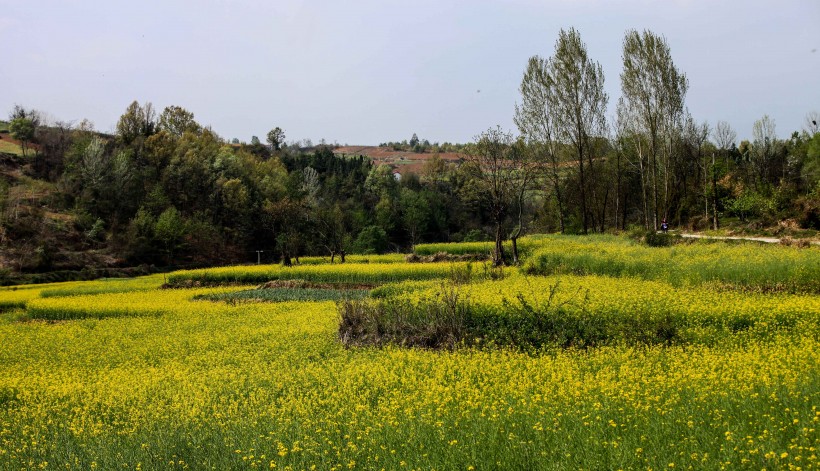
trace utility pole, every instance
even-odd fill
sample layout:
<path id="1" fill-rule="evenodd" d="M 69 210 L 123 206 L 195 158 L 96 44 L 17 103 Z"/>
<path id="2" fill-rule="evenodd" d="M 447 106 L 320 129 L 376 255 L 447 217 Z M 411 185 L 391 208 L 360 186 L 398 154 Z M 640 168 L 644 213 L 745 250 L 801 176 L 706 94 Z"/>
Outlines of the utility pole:
<path id="1" fill-rule="evenodd" d="M 257 265 L 261 264 L 261 253 L 265 252 L 263 251 L 265 250 L 256 250 L 257 256 Z"/>

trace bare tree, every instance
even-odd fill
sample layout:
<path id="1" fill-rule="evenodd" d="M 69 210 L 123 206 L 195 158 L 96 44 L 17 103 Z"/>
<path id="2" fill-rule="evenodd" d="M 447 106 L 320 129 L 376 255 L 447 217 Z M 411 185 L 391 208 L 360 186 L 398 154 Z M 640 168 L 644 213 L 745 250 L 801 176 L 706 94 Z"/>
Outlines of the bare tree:
<path id="1" fill-rule="evenodd" d="M 777 147 L 777 139 L 775 121 L 765 114 L 761 119 L 754 122 L 752 135 L 753 139 L 751 151 L 750 155 L 757 182 L 760 183 L 768 182 L 771 177 L 772 166 L 776 157 Z"/>
<path id="2" fill-rule="evenodd" d="M 804 130 L 808 135 L 810 137 L 814 136 L 816 133 L 820 132 L 820 114 L 816 111 L 811 111 L 806 115 L 804 123 Z"/>
<path id="3" fill-rule="evenodd" d="M 715 168 L 715 153 L 711 151 L 711 155 L 707 155 L 703 152 L 704 146 L 710 133 L 710 128 L 707 122 L 697 123 L 690 114 L 687 113 L 684 128 L 683 139 L 693 158 L 699 167 L 700 178 L 702 185 L 702 193 L 704 200 L 704 216 L 708 221 L 710 214 L 710 205 L 712 210 L 713 222 L 717 221 L 717 216 L 716 205 L 713 196 L 714 187 L 711 185 L 714 180 Z"/>
<path id="4" fill-rule="evenodd" d="M 728 122 L 720 120 L 712 131 L 712 135 L 716 146 L 721 155 L 724 160 L 724 164 L 728 166 L 728 157 L 730 149 L 734 147 L 738 135 Z M 719 224 L 717 210 L 717 174 L 715 157 L 715 153 L 712 152 L 711 183 L 711 192 L 713 200 L 712 206 L 713 208 L 713 229 L 718 230 Z"/>
<path id="5" fill-rule="evenodd" d="M 493 255 L 493 264 L 500 267 L 504 262 L 503 241 L 504 237 L 503 226 L 505 221 L 517 195 L 516 191 L 525 167 L 522 162 L 523 154 L 515 151 L 514 146 L 515 140 L 512 134 L 504 131 L 498 127 L 486 131 L 477 136 L 475 144 L 469 149 L 465 159 L 467 165 L 466 169 L 472 176 L 481 196 L 485 199 L 490 211 L 490 215 L 495 226 L 495 243 Z"/>
<path id="6" fill-rule="evenodd" d="M 516 142 L 511 150 L 514 153 L 513 160 L 519 164 L 518 177 L 514 180 L 513 189 L 514 203 L 517 210 L 516 223 L 510 235 L 512 250 L 513 264 L 519 264 L 520 260 L 517 242 L 524 232 L 524 211 L 527 192 L 533 190 L 533 184 L 539 172 L 540 163 L 535 158 L 535 153 L 532 145 L 529 145 L 523 138 L 519 138 Z"/>
<path id="7" fill-rule="evenodd" d="M 723 152 L 728 152 L 735 144 L 737 137 L 737 135 L 735 131 L 727 121 L 719 121 L 712 131 L 712 134 L 716 147 Z"/>

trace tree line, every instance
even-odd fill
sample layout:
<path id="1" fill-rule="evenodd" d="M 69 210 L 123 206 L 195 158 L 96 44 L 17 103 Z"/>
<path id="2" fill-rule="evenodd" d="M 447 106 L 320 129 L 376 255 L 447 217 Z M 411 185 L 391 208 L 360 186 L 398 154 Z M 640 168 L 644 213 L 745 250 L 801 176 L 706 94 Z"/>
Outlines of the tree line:
<path id="1" fill-rule="evenodd" d="M 212 129 L 197 122 L 192 111 L 172 105 L 157 113 L 151 103 L 132 102 L 117 122 L 115 136 L 96 132 L 90 122 L 43 124 L 38 113 L 17 105 L 11 112 L 9 129 L 30 157 L 29 176 L 51 184 L 50 208 L 71 214 L 85 249 L 106 249 L 129 262 L 168 265 L 247 262 L 264 253 L 265 260 L 292 264 L 305 254 L 323 254 L 343 262 L 346 254 L 408 250 L 422 241 L 494 240 L 494 263 L 517 262 L 517 239 L 528 232 L 590 233 L 637 228 L 653 232 L 665 219 L 674 227 L 717 228 L 726 220 L 766 226 L 787 219 L 806 229 L 820 229 L 820 136 L 816 113 L 807 117 L 806 128 L 785 139 L 778 138 L 773 120 L 766 115 L 754 123 L 753 140 L 737 143 L 736 132 L 725 122 L 699 122 L 690 115 L 685 100 L 689 85 L 686 75 L 675 66 L 667 40 L 651 31 L 628 31 L 623 40 L 621 92 L 613 118 L 607 119 L 608 100 L 602 67 L 590 57 L 577 29 L 561 30 L 551 57 L 530 57 L 524 71 L 514 117 L 518 135 L 497 127 L 483 131 L 471 143 L 432 145 L 414 135 L 409 142 L 381 144 L 431 154 L 421 173 L 396 177 L 390 166 L 374 166 L 368 158 L 335 155 L 331 146 L 287 145 L 283 128 L 272 128 L 264 145 L 257 137 L 247 144 L 224 140 Z M 36 240 L 45 214 L 23 200 L 11 179 L 0 179 L 0 244 L 10 246 L 23 240 Z M 436 152 L 454 150 L 464 155 L 461 163 L 447 163 Z M 19 264 L 19 269 L 49 269 L 46 263 Z M 513 253 L 504 255 L 502 241 L 512 239 Z"/>
<path id="2" fill-rule="evenodd" d="M 774 121 L 766 115 L 754 123 L 752 141 L 736 142 L 738 136 L 728 123 L 721 121 L 712 126 L 691 116 L 684 101 L 690 85 L 685 74 L 675 66 L 667 39 L 650 31 L 627 30 L 623 40 L 621 90 L 614 119 L 607 120 L 608 99 L 601 65 L 591 59 L 577 29 L 561 30 L 552 57 L 530 57 L 520 85 L 520 102 L 516 104 L 514 121 L 521 135 L 517 138 L 496 128 L 482 133 L 468 153 L 494 211 L 496 249 L 494 255 L 496 263 L 504 262 L 501 241 L 509 233 L 514 242 L 529 218 L 522 216 L 527 202 L 540 210 L 542 225 L 549 231 L 586 233 L 642 227 L 645 231 L 657 231 L 663 221 L 692 229 L 718 229 L 723 219 L 765 227 L 784 220 L 792 226 L 820 230 L 820 137 L 817 112 L 807 115 L 805 128 L 786 139 L 778 139 Z"/>

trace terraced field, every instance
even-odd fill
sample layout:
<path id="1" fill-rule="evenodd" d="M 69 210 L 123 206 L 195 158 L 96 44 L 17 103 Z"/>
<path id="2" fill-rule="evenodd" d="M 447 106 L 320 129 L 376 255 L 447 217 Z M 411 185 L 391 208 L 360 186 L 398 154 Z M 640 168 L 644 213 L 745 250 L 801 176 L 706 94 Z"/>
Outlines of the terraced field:
<path id="1" fill-rule="evenodd" d="M 523 269 L 492 270 L 482 263 L 408 263 L 393 255 L 331 265 L 317 259 L 298 267 L 231 267 L 140 278 L 0 289 L 0 469 L 676 469 L 817 469 L 820 431 L 820 304 L 814 275 L 819 249 L 697 243 L 652 249 L 624 239 L 541 236 L 522 241 L 530 254 Z M 437 332 L 432 325 L 455 337 L 422 348 L 406 340 L 410 334 Z M 345 332 L 345 305 L 354 305 L 364 317 Z M 452 245 L 418 249 L 464 254 L 484 248 Z"/>

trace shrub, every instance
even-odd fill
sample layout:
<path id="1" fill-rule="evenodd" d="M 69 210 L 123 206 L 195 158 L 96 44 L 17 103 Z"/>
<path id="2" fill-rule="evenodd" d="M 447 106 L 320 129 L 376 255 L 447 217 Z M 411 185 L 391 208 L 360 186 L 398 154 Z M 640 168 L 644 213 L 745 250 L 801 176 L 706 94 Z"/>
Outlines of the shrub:
<path id="1" fill-rule="evenodd" d="M 681 237 L 676 235 L 661 233 L 651 231 L 644 234 L 643 240 L 648 246 L 653 247 L 666 247 L 671 246 L 681 239 Z"/>

